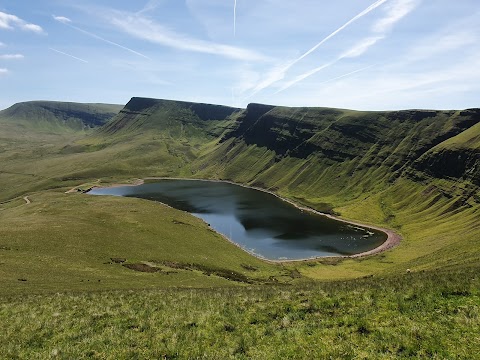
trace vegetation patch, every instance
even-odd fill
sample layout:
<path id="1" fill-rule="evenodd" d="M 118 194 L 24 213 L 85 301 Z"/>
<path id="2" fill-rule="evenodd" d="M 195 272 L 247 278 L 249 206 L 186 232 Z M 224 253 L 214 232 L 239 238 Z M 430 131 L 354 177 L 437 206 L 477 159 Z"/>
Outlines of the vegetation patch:
<path id="1" fill-rule="evenodd" d="M 142 263 L 134 263 L 132 264 L 125 264 L 121 265 L 129 269 L 136 271 L 150 273 L 160 272 L 161 270 L 159 268 Z"/>
<path id="2" fill-rule="evenodd" d="M 213 275 L 221 277 L 231 281 L 246 283 L 251 284 L 255 282 L 254 280 L 241 273 L 227 269 L 211 266 L 207 266 L 202 264 L 190 263 L 183 263 L 171 261 L 151 261 L 157 263 L 170 268 L 194 271 L 194 270 L 199 271 L 208 276 Z"/>

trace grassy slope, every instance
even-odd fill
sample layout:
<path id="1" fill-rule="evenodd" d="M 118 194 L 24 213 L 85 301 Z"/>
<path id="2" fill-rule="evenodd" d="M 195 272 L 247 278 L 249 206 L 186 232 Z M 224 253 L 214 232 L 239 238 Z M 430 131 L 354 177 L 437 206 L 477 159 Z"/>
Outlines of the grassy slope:
<path id="1" fill-rule="evenodd" d="M 335 211 L 344 217 L 396 229 L 405 239 L 396 250 L 365 259 L 337 261 L 319 261 L 306 265 L 292 265 L 309 277 L 328 280 L 358 277 L 384 272 L 403 272 L 407 269 L 432 269 L 448 266 L 459 266 L 479 260 L 479 200 L 477 188 L 466 179 L 435 178 L 415 168 L 415 161 L 444 145 L 444 141 L 461 141 L 476 138 L 478 131 L 477 119 L 467 112 L 415 112 L 371 113 L 326 109 L 296 109 L 253 106 L 246 113 L 220 107 L 220 116 L 212 120 L 208 118 L 208 109 L 193 108 L 195 104 L 134 99 L 114 120 L 94 135 L 64 146 L 53 146 L 44 157 L 33 151 L 22 152 L 6 161 L 9 177 L 3 179 L 5 184 L 12 183 L 2 194 L 6 199 L 46 187 L 66 187 L 100 179 L 104 182 L 147 176 L 172 176 L 221 178 L 268 188 L 294 200 L 323 211 Z M 225 110 L 232 115 L 226 119 L 217 119 L 225 115 Z M 15 175 L 28 173 L 28 168 L 33 175 Z M 212 117 L 219 114 L 216 107 Z"/>
<path id="2" fill-rule="evenodd" d="M 95 290 L 102 289 L 167 287 L 171 286 L 192 287 L 240 285 L 240 282 L 228 281 L 224 277 L 203 275 L 201 271 L 189 271 L 159 265 L 163 272 L 153 273 L 136 272 L 111 262 L 111 258 L 122 258 L 131 264 L 151 261 L 160 264 L 166 261 L 202 265 L 212 270 L 227 269 L 243 274 L 253 281 L 270 282 L 269 277 L 276 275 L 280 281 L 290 282 L 292 278 L 281 267 L 267 264 L 249 255 L 210 230 L 204 222 L 183 212 L 145 200 L 90 196 L 81 194 L 65 194 L 56 190 L 29 195 L 30 204 L 18 204 L 0 212 L 0 223 L 8 225 L 0 227 L 0 294 L 11 293 L 26 293 L 65 290 Z"/>
<path id="3" fill-rule="evenodd" d="M 394 358 L 477 359 L 480 351 L 480 287 L 479 270 L 478 266 L 460 271 L 414 273 L 380 279 L 376 278 L 346 282 L 324 283 L 299 287 L 278 287 L 147 291 L 126 291 L 38 296 L 22 296 L 0 301 L 0 320 L 3 324 L 0 334 L 0 347 L 4 358 L 42 359 L 53 358 L 141 359 L 145 358 L 182 359 L 204 358 L 215 359 L 304 359 L 389 359 Z"/>
<path id="4" fill-rule="evenodd" d="M 326 109 L 301 109 L 275 108 L 262 116 L 253 118 L 245 129 L 236 130 L 235 137 L 225 136 L 221 143 L 197 162 L 196 166 L 202 176 L 212 176 L 269 188 L 282 195 L 323 211 L 334 211 L 347 218 L 392 228 L 402 234 L 404 240 L 396 250 L 366 259 L 336 262 L 334 266 L 321 264 L 305 267 L 302 272 L 311 277 L 323 279 L 358 277 L 380 272 L 404 271 L 408 268 L 419 269 L 460 266 L 465 263 L 478 262 L 480 250 L 480 198 L 478 188 L 473 182 L 479 179 L 476 174 L 462 175 L 471 170 L 471 163 L 465 162 L 461 177 L 455 178 L 439 172 L 438 177 L 416 168 L 416 159 L 431 156 L 442 167 L 442 161 L 435 158 L 436 149 L 463 142 L 470 149 L 479 135 L 478 118 L 462 112 L 429 112 L 381 113 L 366 113 L 341 111 L 312 122 L 317 128 L 311 129 L 305 125 L 305 118 L 315 119 L 315 112 L 323 113 Z M 279 155 L 285 148 L 281 142 L 289 142 L 296 144 L 296 156 Z M 480 171 L 480 153 L 466 151 L 461 154 L 472 163 L 477 162 Z M 302 143 L 296 139 L 301 132 L 307 133 L 307 140 Z M 304 158 L 300 156 L 305 145 L 310 150 Z"/>
<path id="5" fill-rule="evenodd" d="M 189 358 L 206 356 L 210 358 L 305 358 L 389 358 L 394 357 L 473 358 L 480 352 L 479 287 L 479 199 L 471 177 L 454 178 L 427 173 L 409 154 L 423 132 L 421 127 L 403 137 L 404 143 L 394 143 L 392 152 L 387 141 L 369 142 L 376 130 L 375 121 L 362 132 L 363 140 L 350 138 L 355 147 L 342 146 L 341 130 L 356 122 L 343 116 L 365 116 L 357 112 L 294 109 L 295 117 L 315 123 L 315 111 L 327 112 L 323 129 L 304 128 L 292 121 L 286 128 L 275 122 L 287 109 L 275 109 L 274 126 L 265 125 L 285 140 L 259 145 L 225 135 L 238 129 L 239 112 L 224 121 L 203 119 L 187 104 L 169 104 L 168 111 L 158 109 L 151 114 L 120 114 L 110 125 L 129 119 L 129 124 L 154 119 L 152 127 L 123 132 L 121 128 L 87 137 L 71 131 L 51 135 L 35 131 L 13 132 L 1 143 L 0 202 L 0 321 L 5 325 L 0 335 L 0 348 L 4 358 L 43 358 L 57 356 L 68 358 Z M 138 199 L 91 197 L 80 194 L 63 194 L 68 187 L 120 181 L 136 177 L 171 176 L 223 178 L 263 186 L 314 208 L 339 212 L 342 216 L 397 229 L 406 238 L 398 248 L 377 256 L 354 260 L 324 260 L 282 267 L 270 265 L 253 258 L 208 230 L 204 223 L 182 212 Z M 425 158 L 441 147 L 461 148 L 476 141 L 480 129 L 476 125 L 425 150 Z M 242 282 L 227 280 L 219 269 L 227 268 L 258 282 L 272 282 L 271 275 L 281 282 L 298 285 L 278 288 L 267 286 L 244 288 Z M 137 272 L 109 262 L 111 257 L 125 257 L 130 264 L 153 260 L 162 271 L 153 273 Z M 273 143 L 288 144 L 292 135 L 313 134 L 311 141 L 297 143 L 296 155 L 268 147 Z M 206 290 L 137 290 L 172 286 L 217 288 Z M 309 277 L 336 282 L 311 284 L 305 279 L 296 279 L 295 267 Z M 24 296 L 20 294 L 74 290 L 76 294 Z M 440 129 L 431 123 L 433 133 L 452 128 L 447 115 Z M 326 145 L 324 149 L 302 159 L 304 150 Z M 372 278 L 344 281 L 337 280 L 375 274 Z M 108 289 L 134 289 L 138 291 L 96 292 Z M 175 268 L 180 264 L 195 263 L 189 270 Z M 29 206 L 20 198 L 27 194 L 32 202 Z M 408 169 L 397 168 L 401 162 L 412 164 Z"/>
<path id="6" fill-rule="evenodd" d="M 102 142 L 104 133 L 90 137 L 86 142 L 79 133 L 44 134 L 32 131 L 14 141 L 1 155 L 4 165 L 0 174 L 0 183 L 5 186 L 2 195 L 4 202 L 0 204 L 0 255 L 1 293 L 24 292 L 38 292 L 72 289 L 137 288 L 175 286 L 225 286 L 242 285 L 241 281 L 231 281 L 222 276 L 225 269 L 247 276 L 250 282 L 292 282 L 291 272 L 279 266 L 271 265 L 254 258 L 209 230 L 204 223 L 185 213 L 147 201 L 91 197 L 79 194 L 63 194 L 66 190 L 91 178 L 87 184 L 98 184 L 96 177 L 114 176 L 147 176 L 160 167 L 165 175 L 174 174 L 195 156 L 199 144 L 214 137 L 189 124 L 183 126 L 174 121 L 169 125 L 172 116 L 158 113 L 156 119 L 164 130 L 160 135 L 155 129 L 143 133 L 121 132 L 111 136 L 109 141 Z M 103 264 L 113 257 L 126 258 L 129 263 L 156 261 L 175 261 L 181 264 L 193 264 L 193 270 L 176 269 L 160 266 L 164 271 L 154 274 L 136 272 L 118 265 Z M 223 122 L 215 120 L 214 125 L 206 123 L 208 132 L 212 126 L 218 130 Z M 33 202 L 28 205 L 21 198 L 26 195 Z M 178 114 L 187 121 L 191 112 Z M 167 275 L 172 271 L 177 271 L 176 275 Z M 52 187 L 50 192 L 40 191 Z"/>
<path id="7" fill-rule="evenodd" d="M 85 130 L 103 125 L 119 112 L 124 106 L 111 104 L 87 104 L 47 101 L 32 101 L 30 102 L 18 103 L 0 112 L 0 123 L 8 123 L 16 125 L 22 129 L 32 129 L 39 132 L 59 133 Z"/>

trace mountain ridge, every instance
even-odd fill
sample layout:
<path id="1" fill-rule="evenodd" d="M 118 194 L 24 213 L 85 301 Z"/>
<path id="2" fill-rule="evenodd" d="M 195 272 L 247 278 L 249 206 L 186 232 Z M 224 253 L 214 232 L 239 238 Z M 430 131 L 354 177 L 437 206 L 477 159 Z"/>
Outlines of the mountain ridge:
<path id="1" fill-rule="evenodd" d="M 102 126 L 118 113 L 123 106 L 115 104 L 89 103 L 60 102 L 56 101 L 28 101 L 15 104 L 8 108 L 0 111 L 0 121 L 7 123 L 52 131 L 56 131 L 71 130 L 75 131 L 91 129 Z"/>

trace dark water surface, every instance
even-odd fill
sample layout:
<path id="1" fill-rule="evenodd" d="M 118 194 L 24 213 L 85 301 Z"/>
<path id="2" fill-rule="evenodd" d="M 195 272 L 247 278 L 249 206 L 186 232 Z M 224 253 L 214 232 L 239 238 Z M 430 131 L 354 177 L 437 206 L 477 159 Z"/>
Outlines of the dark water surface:
<path id="1" fill-rule="evenodd" d="M 337 255 L 351 255 L 374 249 L 383 243 L 388 235 L 379 231 L 348 224 L 306 211 L 301 210 L 286 202 L 268 193 L 228 183 L 190 180 L 161 180 L 157 182 L 142 185 L 92 189 L 89 193 L 95 195 L 109 195 L 133 197 L 159 201 L 175 208 L 189 212 L 202 219 L 217 231 L 223 234 L 246 250 L 262 257 L 273 260 L 290 259 L 301 259 Z"/>

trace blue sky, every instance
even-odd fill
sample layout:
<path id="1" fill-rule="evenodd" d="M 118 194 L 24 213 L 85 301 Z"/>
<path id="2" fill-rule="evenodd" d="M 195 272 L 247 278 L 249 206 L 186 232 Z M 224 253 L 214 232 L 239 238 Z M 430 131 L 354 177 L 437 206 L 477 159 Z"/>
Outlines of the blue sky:
<path id="1" fill-rule="evenodd" d="M 140 96 L 222 104 L 244 107 L 250 102 L 295 106 L 322 106 L 369 110 L 418 108 L 459 109 L 480 106 L 480 0 L 338 0 L 334 1 L 302 0 L 148 0 L 139 1 L 111 0 L 82 1 L 60 0 L 0 0 L 0 109 L 20 101 L 35 100 L 56 100 L 82 102 L 126 103 L 132 96 Z"/>

